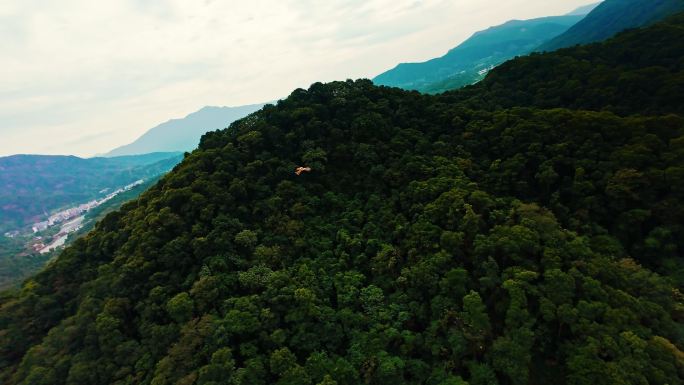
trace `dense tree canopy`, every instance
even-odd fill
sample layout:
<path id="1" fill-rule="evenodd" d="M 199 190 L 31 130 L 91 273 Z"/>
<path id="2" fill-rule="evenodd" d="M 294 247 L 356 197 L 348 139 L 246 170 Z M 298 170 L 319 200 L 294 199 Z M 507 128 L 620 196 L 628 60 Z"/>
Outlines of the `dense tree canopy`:
<path id="1" fill-rule="evenodd" d="M 680 294 L 684 176 L 684 120 L 680 115 L 621 116 L 609 111 L 540 108 L 534 104 L 512 108 L 472 108 L 472 94 L 432 96 L 375 86 L 364 80 L 313 85 L 232 125 L 230 129 L 205 134 L 199 148 L 145 194 L 105 217 L 96 229 L 67 249 L 49 268 L 26 282 L 19 293 L 5 293 L 0 302 L 0 382 L 10 384 L 379 384 L 478 385 L 493 384 L 680 384 L 684 382 L 684 297 Z M 669 34 L 668 26 L 660 25 L 642 33 Z M 293 174 L 301 164 L 312 168 L 311 173 Z"/>
<path id="2" fill-rule="evenodd" d="M 684 14 L 679 14 L 647 29 L 627 31 L 606 42 L 564 49 L 552 53 L 534 54 L 507 62 L 491 72 L 485 80 L 464 90 L 452 92 L 453 100 L 467 100 L 471 108 L 484 109 L 509 108 L 515 106 L 533 106 L 541 108 L 563 107 L 567 108 L 611 111 L 619 115 L 676 113 L 684 115 L 684 104 L 681 99 L 684 89 Z"/>
<path id="3" fill-rule="evenodd" d="M 624 30 L 646 26 L 659 21 L 671 15 L 684 11 L 684 1 L 680 0 L 604 0 L 586 17 L 565 32 L 545 43 L 541 46 L 540 50 L 551 51 L 561 48 L 605 40 Z"/>

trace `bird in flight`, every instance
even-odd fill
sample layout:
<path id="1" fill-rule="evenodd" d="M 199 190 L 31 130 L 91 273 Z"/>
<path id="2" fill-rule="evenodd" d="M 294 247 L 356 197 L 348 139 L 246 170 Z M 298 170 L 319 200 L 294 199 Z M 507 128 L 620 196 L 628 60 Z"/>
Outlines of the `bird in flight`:
<path id="1" fill-rule="evenodd" d="M 310 172 L 311 170 L 311 168 L 309 167 L 297 167 L 296 171 L 295 169 L 295 174 L 299 176 L 303 172 Z"/>

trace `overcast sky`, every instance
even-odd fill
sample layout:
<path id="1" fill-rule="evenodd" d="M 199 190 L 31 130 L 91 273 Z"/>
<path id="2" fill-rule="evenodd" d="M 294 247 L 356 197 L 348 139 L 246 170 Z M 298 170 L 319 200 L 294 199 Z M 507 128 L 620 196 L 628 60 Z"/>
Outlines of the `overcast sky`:
<path id="1" fill-rule="evenodd" d="M 93 155 L 133 141 L 148 129 L 171 118 L 182 117 L 206 105 L 236 106 L 274 100 L 286 96 L 295 88 L 308 86 L 313 82 L 373 77 L 401 62 L 420 61 L 440 56 L 476 31 L 510 20 L 564 14 L 592 0 L 237 0 L 0 0 L 0 155 L 23 153 Z"/>

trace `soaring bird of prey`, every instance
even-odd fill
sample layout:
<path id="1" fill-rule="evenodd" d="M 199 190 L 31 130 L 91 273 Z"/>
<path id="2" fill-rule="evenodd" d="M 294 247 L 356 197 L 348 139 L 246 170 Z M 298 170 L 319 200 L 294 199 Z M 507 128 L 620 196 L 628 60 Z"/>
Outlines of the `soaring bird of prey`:
<path id="1" fill-rule="evenodd" d="M 311 168 L 309 167 L 297 167 L 296 171 L 295 169 L 295 174 L 299 176 L 303 172 L 310 172 L 311 170 Z"/>

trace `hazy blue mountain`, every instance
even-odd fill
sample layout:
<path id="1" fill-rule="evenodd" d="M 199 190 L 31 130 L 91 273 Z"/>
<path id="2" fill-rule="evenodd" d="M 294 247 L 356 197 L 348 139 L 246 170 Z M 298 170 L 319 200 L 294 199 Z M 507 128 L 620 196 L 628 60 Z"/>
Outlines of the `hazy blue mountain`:
<path id="1" fill-rule="evenodd" d="M 656 22 L 668 16 L 684 10 L 684 0 L 605 0 L 583 19 L 571 28 L 539 47 L 540 51 L 550 51 L 561 48 L 605 40 L 626 29 L 642 27 Z"/>
<path id="2" fill-rule="evenodd" d="M 126 155 L 142 154 L 156 152 L 188 151 L 192 150 L 197 146 L 202 135 L 209 131 L 225 128 L 234 121 L 242 118 L 262 108 L 264 104 L 258 104 L 235 107 L 215 107 L 211 106 L 205 107 L 181 119 L 173 119 L 152 128 L 132 143 L 117 148 L 104 155 L 108 157 Z"/>
<path id="3" fill-rule="evenodd" d="M 475 82 L 483 78 L 489 69 L 516 56 L 527 54 L 547 40 L 564 32 L 582 19 L 584 15 L 568 15 L 539 18 L 528 20 L 513 20 L 477 33 L 442 57 L 419 63 L 404 63 L 374 78 L 373 82 L 378 85 L 385 85 L 433 93 L 461 87 Z"/>
<path id="4" fill-rule="evenodd" d="M 593 11 L 597 6 L 601 4 L 601 2 L 595 2 L 597 3 L 590 4 L 583 6 L 579 7 L 573 11 L 565 15 L 586 15 Z"/>

